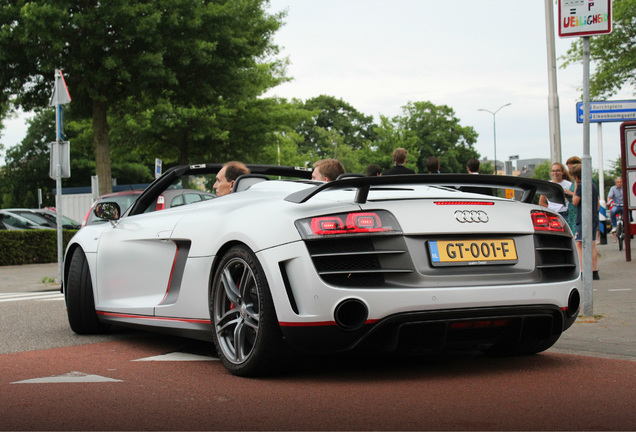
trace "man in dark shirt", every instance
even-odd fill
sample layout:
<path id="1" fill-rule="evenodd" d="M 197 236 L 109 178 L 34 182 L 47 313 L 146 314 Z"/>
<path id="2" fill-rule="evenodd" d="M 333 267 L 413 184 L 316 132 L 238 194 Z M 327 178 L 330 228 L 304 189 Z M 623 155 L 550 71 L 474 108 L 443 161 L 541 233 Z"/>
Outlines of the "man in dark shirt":
<path id="1" fill-rule="evenodd" d="M 428 157 L 426 163 L 427 169 L 430 174 L 440 173 L 441 171 L 441 166 L 438 158 L 433 156 L 429 156 L 431 157 Z"/>
<path id="2" fill-rule="evenodd" d="M 461 191 L 481 194 L 490 196 L 494 195 L 492 188 L 472 186 L 464 186 L 459 188 Z M 480 163 L 477 158 L 470 158 L 467 163 L 467 172 L 470 174 L 479 174 Z"/>
<path id="3" fill-rule="evenodd" d="M 383 175 L 388 175 L 411 174 L 415 174 L 415 171 L 404 166 L 406 162 L 407 156 L 407 150 L 403 148 L 398 148 L 394 150 L 392 157 L 393 157 L 394 167 L 391 168 L 383 172 Z"/>

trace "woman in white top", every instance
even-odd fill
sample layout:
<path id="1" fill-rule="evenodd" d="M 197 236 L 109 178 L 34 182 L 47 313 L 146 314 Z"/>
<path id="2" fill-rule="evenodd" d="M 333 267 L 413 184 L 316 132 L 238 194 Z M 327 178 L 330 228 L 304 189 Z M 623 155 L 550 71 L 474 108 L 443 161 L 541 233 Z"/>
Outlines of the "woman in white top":
<path id="1" fill-rule="evenodd" d="M 572 183 L 568 172 L 564 165 L 558 162 L 551 164 L 551 172 L 552 182 L 560 184 L 563 188 L 568 202 L 564 205 L 549 201 L 545 196 L 541 195 L 539 201 L 539 205 L 546 207 L 559 213 L 567 220 L 568 218 L 568 203 L 571 203 L 574 192 L 570 190 Z"/>

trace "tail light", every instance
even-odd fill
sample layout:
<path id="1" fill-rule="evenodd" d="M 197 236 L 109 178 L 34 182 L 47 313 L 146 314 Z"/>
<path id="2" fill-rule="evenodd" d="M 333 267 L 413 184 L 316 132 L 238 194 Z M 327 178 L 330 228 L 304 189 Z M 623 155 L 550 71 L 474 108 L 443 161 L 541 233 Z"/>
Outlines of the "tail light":
<path id="1" fill-rule="evenodd" d="M 156 209 L 157 211 L 165 209 L 165 197 L 162 195 L 161 195 L 157 198 Z"/>
<path id="2" fill-rule="evenodd" d="M 535 232 L 536 231 L 540 231 L 557 232 L 566 233 L 570 231 L 566 221 L 559 215 L 543 211 L 534 210 L 531 212 L 531 216 Z"/>
<path id="3" fill-rule="evenodd" d="M 303 239 L 307 239 L 327 236 L 344 235 L 387 234 L 392 234 L 401 233 L 401 230 L 394 216 L 388 212 L 384 211 L 372 211 L 370 212 L 354 212 L 320 216 L 300 220 L 296 221 L 296 226 Z"/>

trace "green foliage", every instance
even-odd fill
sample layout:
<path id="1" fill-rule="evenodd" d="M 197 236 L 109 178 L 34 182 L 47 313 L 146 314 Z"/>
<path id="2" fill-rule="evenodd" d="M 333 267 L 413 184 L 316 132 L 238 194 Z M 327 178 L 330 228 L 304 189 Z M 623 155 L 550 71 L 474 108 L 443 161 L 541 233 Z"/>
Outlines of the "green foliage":
<path id="1" fill-rule="evenodd" d="M 406 165 L 420 173 L 426 173 L 426 159 L 431 156 L 436 156 L 440 161 L 442 173 L 462 173 L 466 171 L 466 162 L 473 157 L 479 157 L 478 153 L 473 147 L 478 135 L 471 126 L 461 126 L 452 108 L 444 105 L 437 106 L 430 102 L 409 102 L 403 109 L 403 115 L 389 119 L 381 116 L 381 126 L 375 129 L 378 138 L 375 144 L 381 157 L 376 162 L 384 168 L 390 167 L 392 162 L 391 157 L 392 151 L 399 146 L 408 150 L 409 154 Z"/>
<path id="2" fill-rule="evenodd" d="M 636 87 L 636 19 L 636 0 L 614 0 L 612 7 L 613 30 L 610 34 L 590 38 L 590 58 L 595 64 L 595 69 L 590 78 L 590 96 L 592 100 L 596 99 L 601 100 L 613 95 L 625 85 Z M 561 57 L 564 61 L 563 67 L 582 61 L 582 38 L 576 38 L 565 56 Z"/>
<path id="3" fill-rule="evenodd" d="M 0 265 L 16 265 L 57 262 L 57 230 L 2 230 L 0 233 Z M 78 230 L 63 230 L 63 247 L 65 248 L 69 241 L 75 234 Z"/>
<path id="4" fill-rule="evenodd" d="M 610 166 L 611 166 L 610 170 L 605 171 L 605 175 L 611 177 L 612 179 L 612 184 L 615 178 L 621 176 L 622 174 L 622 164 L 620 155 L 616 160 L 612 161 L 610 161 Z"/>
<path id="5" fill-rule="evenodd" d="M 494 174 L 494 164 L 488 163 L 482 163 L 480 164 L 480 168 L 479 170 L 480 174 Z"/>
<path id="6" fill-rule="evenodd" d="M 551 180 L 551 165 L 552 165 L 550 161 L 546 161 L 537 166 L 536 165 L 534 175 L 533 173 L 532 178 L 544 180 L 549 181 Z"/>
<path id="7" fill-rule="evenodd" d="M 232 130 L 238 131 L 237 119 L 247 123 L 245 112 L 258 103 L 256 99 L 268 89 L 283 81 L 284 61 L 272 60 L 277 51 L 271 37 L 281 24 L 282 14 L 270 15 L 265 12 L 267 0 L 222 0 L 193 2 L 189 0 L 111 0 L 106 3 L 98 2 L 80 3 L 70 0 L 43 0 L 36 2 L 13 0 L 0 2 L 0 86 L 5 94 L 13 95 L 17 105 L 29 110 L 48 106 L 54 70 L 62 66 L 72 98 L 74 120 L 91 119 L 92 137 L 96 172 L 100 179 L 100 193 L 110 191 L 111 163 L 111 148 L 124 147 L 129 138 L 138 138 L 132 145 L 136 147 L 143 143 L 158 156 L 184 163 L 203 153 L 226 154 L 225 150 L 239 147 L 242 142 L 232 142 Z M 113 135 L 122 140 L 110 142 L 113 120 L 122 120 L 114 128 L 123 127 Z M 263 143 L 256 141 L 253 148 Z M 140 113 L 133 118 L 131 112 Z"/>
<path id="8" fill-rule="evenodd" d="M 321 95 L 298 104 L 298 109 L 309 112 L 310 116 L 303 119 L 296 125 L 295 130 L 305 140 L 299 146 L 299 151 L 308 154 L 313 162 L 320 159 L 327 158 L 347 159 L 346 156 L 350 150 L 356 151 L 365 149 L 375 138 L 374 124 L 372 116 L 366 116 L 357 111 L 354 107 L 340 99 L 331 96 Z M 351 168 L 344 164 L 348 172 L 358 163 L 352 160 L 349 164 Z"/>
<path id="9" fill-rule="evenodd" d="M 48 145 L 54 138 L 55 113 L 50 109 L 31 118 L 27 134 L 21 145 L 10 148 L 5 155 L 6 165 L 0 173 L 0 190 L 2 194 L 2 207 L 38 207 L 38 197 L 37 190 L 42 188 L 45 205 L 54 205 L 54 197 L 51 192 L 56 183 L 49 177 L 50 154 Z M 52 121 L 53 127 L 49 127 Z"/>

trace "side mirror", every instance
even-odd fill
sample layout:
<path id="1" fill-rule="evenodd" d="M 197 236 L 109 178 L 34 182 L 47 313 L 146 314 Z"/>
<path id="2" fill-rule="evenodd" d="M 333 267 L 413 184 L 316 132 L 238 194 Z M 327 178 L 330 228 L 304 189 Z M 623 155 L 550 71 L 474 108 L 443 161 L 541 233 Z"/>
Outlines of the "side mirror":
<path id="1" fill-rule="evenodd" d="M 96 205 L 93 212 L 97 218 L 114 221 L 119 219 L 121 215 L 121 211 L 120 207 L 117 203 L 113 202 L 103 202 Z"/>

